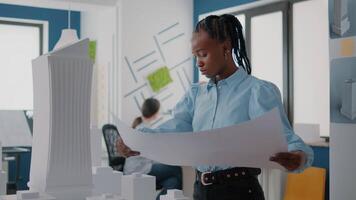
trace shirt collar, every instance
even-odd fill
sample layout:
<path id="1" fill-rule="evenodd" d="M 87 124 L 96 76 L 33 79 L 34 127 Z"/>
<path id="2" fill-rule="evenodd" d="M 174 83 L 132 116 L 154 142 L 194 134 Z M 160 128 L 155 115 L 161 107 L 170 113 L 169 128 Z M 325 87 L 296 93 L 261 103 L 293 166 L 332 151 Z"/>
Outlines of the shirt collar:
<path id="1" fill-rule="evenodd" d="M 222 83 L 220 84 L 225 84 L 229 86 L 237 85 L 241 83 L 247 75 L 247 74 L 244 69 L 240 67 L 240 68 L 231 75 L 225 79 L 218 81 Z M 207 86 L 207 90 L 214 86 L 215 82 L 215 78 L 211 78 L 208 83 Z"/>

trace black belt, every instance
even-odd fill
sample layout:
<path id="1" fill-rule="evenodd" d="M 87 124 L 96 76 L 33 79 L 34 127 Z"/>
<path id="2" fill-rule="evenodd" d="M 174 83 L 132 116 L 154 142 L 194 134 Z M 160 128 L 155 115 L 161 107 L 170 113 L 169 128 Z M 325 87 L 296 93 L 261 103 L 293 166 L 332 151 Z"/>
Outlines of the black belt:
<path id="1" fill-rule="evenodd" d="M 232 181 L 245 178 L 257 178 L 258 175 L 261 174 L 261 169 L 257 168 L 253 168 L 235 167 L 236 168 L 231 168 L 229 169 L 212 172 L 201 172 L 197 171 L 196 176 L 196 180 L 200 182 L 201 184 L 205 186 L 215 184 L 225 183 L 229 181 Z"/>

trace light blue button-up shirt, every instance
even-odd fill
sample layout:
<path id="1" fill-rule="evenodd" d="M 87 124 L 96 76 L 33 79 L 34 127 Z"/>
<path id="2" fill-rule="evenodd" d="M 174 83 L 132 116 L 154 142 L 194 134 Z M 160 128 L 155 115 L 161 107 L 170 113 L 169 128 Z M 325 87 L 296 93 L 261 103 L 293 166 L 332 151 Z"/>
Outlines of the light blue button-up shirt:
<path id="1" fill-rule="evenodd" d="M 173 110 L 173 118 L 156 129 L 140 129 L 144 132 L 175 132 L 200 131 L 225 127 L 238 124 L 258 117 L 276 107 L 280 109 L 280 114 L 284 129 L 284 133 L 287 139 L 289 151 L 302 150 L 307 156 L 307 160 L 304 166 L 303 166 L 295 172 L 301 171 L 312 164 L 313 160 L 313 152 L 311 148 L 302 141 L 300 137 L 295 134 L 286 116 L 281 100 L 281 96 L 278 88 L 273 84 L 269 82 L 261 80 L 248 74 L 241 68 L 225 79 L 221 80 L 216 83 L 212 80 L 204 84 L 194 84 L 191 88 L 177 104 Z M 215 171 L 230 168 L 233 166 L 205 166 L 195 166 L 200 172 Z"/>

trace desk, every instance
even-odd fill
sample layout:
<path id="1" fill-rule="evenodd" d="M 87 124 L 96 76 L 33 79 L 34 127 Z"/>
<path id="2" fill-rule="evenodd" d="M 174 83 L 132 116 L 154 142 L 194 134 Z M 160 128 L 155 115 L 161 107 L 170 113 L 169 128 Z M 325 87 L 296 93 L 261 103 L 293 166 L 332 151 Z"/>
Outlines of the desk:
<path id="1" fill-rule="evenodd" d="M 12 189 L 12 191 L 7 190 L 9 193 L 13 193 L 17 190 L 28 190 L 27 183 L 29 180 L 30 165 L 31 157 L 31 147 L 2 147 L 3 155 L 3 160 L 7 160 L 8 162 L 8 183 L 13 184 L 15 188 Z M 7 159 L 5 158 L 10 158 L 8 157 L 12 157 L 15 159 Z M 11 188 L 7 188 L 9 189 L 11 190 Z"/>
<path id="2" fill-rule="evenodd" d="M 15 195 L 8 195 L 4 196 L 0 196 L 0 200 L 17 200 L 17 196 Z"/>

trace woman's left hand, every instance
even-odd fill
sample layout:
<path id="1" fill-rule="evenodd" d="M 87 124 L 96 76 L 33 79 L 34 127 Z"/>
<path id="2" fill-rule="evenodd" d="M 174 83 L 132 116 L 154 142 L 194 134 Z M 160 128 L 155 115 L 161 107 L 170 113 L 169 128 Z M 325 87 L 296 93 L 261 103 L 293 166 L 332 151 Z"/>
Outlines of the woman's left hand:
<path id="1" fill-rule="evenodd" d="M 299 168 L 306 163 L 306 156 L 304 152 L 302 151 L 292 151 L 290 152 L 282 152 L 278 153 L 270 158 L 270 161 L 273 161 L 278 163 L 290 171 L 293 171 Z"/>

